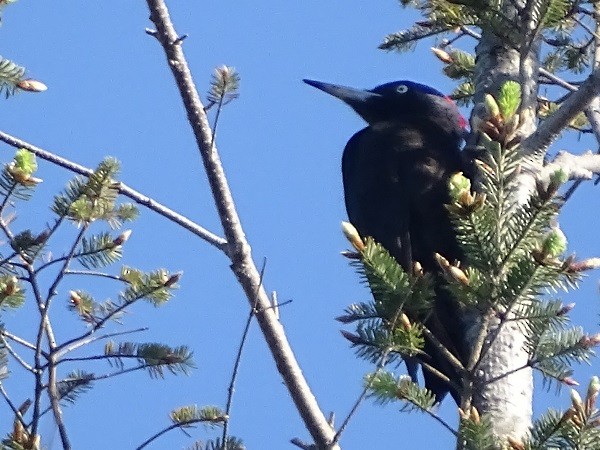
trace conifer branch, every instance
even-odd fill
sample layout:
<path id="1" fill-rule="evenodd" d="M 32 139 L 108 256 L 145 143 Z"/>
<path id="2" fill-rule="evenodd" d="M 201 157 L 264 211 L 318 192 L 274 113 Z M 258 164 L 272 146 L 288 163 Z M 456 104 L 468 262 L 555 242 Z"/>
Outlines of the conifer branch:
<path id="1" fill-rule="evenodd" d="M 584 111 L 587 119 L 590 123 L 593 132 L 600 145 L 600 98 L 597 93 L 591 96 L 590 104 L 586 107 L 575 111 L 569 119 L 564 119 L 567 125 L 579 112 Z M 549 80 L 554 84 L 563 88 L 573 93 L 578 91 L 579 87 L 566 81 L 543 67 L 539 67 L 539 74 Z M 479 41 L 481 39 L 481 35 L 470 28 L 466 26 L 459 27 L 463 33 Z M 593 69 L 596 70 L 600 67 L 600 48 L 597 44 L 595 48 Z M 572 194 L 572 190 L 576 189 L 579 185 L 581 181 L 577 180 L 575 186 L 569 189 L 569 194 L 564 196 L 567 200 Z M 530 149 L 535 150 L 535 145 L 529 143 Z M 564 127 L 557 132 L 556 137 Z M 558 121 L 558 117 L 552 120 Z"/>
<path id="2" fill-rule="evenodd" d="M 226 248 L 226 240 L 209 231 L 182 215 L 140 192 L 120 182 L 118 186 L 119 192 L 126 197 L 177 224 L 222 251 Z M 38 157 L 77 174 L 85 176 L 90 176 L 94 171 L 32 144 L 0 131 L 0 141 L 4 142 L 9 145 L 16 148 L 24 148 L 33 153 Z"/>
<path id="3" fill-rule="evenodd" d="M 150 444 L 155 440 L 172 430 L 195 424 L 202 422 L 196 418 L 195 420 L 191 420 L 186 422 L 180 423 L 175 423 L 168 426 L 157 432 L 151 436 L 136 448 L 136 450 L 141 450 L 146 447 Z"/>
<path id="4" fill-rule="evenodd" d="M 164 50 L 166 59 L 174 77 L 200 152 L 227 242 L 226 252 L 232 263 L 232 269 L 245 293 L 251 308 L 256 304 L 263 313 L 257 316 L 257 320 L 275 361 L 300 415 L 317 446 L 327 449 L 334 435 L 332 428 L 317 403 L 293 353 L 283 329 L 274 310 L 270 308 L 270 301 L 265 289 L 261 285 L 259 272 L 252 258 L 251 251 L 241 224 L 216 146 L 214 145 L 212 133 L 205 110 L 195 85 L 177 33 L 171 21 L 167 6 L 163 0 L 147 0 L 147 2 L 156 31 L 152 33 Z M 332 445 L 332 450 L 340 447 Z"/>

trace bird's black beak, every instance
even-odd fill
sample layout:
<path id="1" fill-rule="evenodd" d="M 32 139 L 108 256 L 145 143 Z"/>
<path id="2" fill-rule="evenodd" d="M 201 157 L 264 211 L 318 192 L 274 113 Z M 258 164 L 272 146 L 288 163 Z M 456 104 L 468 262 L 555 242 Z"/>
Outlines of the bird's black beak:
<path id="1" fill-rule="evenodd" d="M 368 90 L 364 90 L 321 82 L 312 80 L 304 79 L 304 82 L 325 92 L 343 101 L 350 106 L 362 116 L 366 105 L 373 100 L 381 97 L 381 95 Z"/>

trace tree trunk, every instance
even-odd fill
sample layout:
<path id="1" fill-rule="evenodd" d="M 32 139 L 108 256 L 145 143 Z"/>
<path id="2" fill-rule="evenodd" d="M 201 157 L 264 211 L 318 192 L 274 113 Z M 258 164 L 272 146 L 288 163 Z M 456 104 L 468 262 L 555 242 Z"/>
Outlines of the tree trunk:
<path id="1" fill-rule="evenodd" d="M 500 438 L 512 437 L 520 438 L 527 432 L 532 423 L 532 403 L 533 387 L 532 370 L 526 367 L 529 355 L 524 348 L 525 337 L 522 331 L 515 322 L 502 323 L 500 319 L 492 319 L 489 324 L 489 330 L 483 347 L 482 358 L 475 375 L 473 402 L 479 413 L 487 415 L 491 420 L 493 431 Z M 493 32 L 484 31 L 481 39 L 476 48 L 476 61 L 475 78 L 476 90 L 475 103 L 479 105 L 485 93 L 495 94 L 506 80 L 514 80 L 520 83 L 522 91 L 522 101 L 520 110 L 521 124 L 520 135 L 526 137 L 535 130 L 536 120 L 539 59 L 539 41 L 534 41 L 529 48 L 521 51 L 509 46 L 505 39 L 498 37 Z M 522 203 L 527 197 L 533 185 L 534 176 L 542 167 L 542 160 L 523 171 L 521 189 L 515 193 L 515 204 Z M 512 17 L 518 17 L 513 11 L 508 11 Z"/>

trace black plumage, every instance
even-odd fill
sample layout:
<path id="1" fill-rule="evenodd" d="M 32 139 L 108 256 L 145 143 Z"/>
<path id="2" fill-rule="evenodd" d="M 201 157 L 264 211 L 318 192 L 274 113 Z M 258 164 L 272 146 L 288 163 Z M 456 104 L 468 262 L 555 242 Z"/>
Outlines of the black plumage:
<path id="1" fill-rule="evenodd" d="M 345 200 L 349 220 L 362 236 L 371 236 L 392 254 L 405 271 L 413 271 L 413 262 L 418 261 L 426 272 L 437 273 L 435 301 L 433 311 L 425 320 L 425 324 L 442 343 L 460 359 L 464 361 L 468 352 L 465 347 L 464 329 L 458 304 L 445 289 L 434 254 L 438 252 L 449 260 L 463 260 L 463 255 L 459 246 L 445 206 L 449 201 L 448 185 L 449 177 L 456 172 L 465 170 L 460 150 L 466 123 L 453 102 L 437 90 L 421 84 L 408 81 L 401 81 L 384 84 L 371 90 L 360 90 L 309 80 L 303 81 L 338 98 L 351 106 L 369 125 L 354 135 L 347 144 L 343 153 L 342 166 Z M 453 367 L 431 342 L 426 341 L 423 360 L 458 384 L 460 378 Z M 439 402 L 449 391 L 458 403 L 459 393 L 436 375 L 424 369 L 425 386 L 433 392 Z M 416 380 L 416 365 L 410 359 L 407 364 L 412 377 Z"/>

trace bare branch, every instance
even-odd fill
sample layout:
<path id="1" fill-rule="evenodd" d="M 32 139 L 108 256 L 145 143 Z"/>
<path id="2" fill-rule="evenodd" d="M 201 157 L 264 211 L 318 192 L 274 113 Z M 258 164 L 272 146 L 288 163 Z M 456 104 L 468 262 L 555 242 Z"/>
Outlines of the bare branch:
<path id="1" fill-rule="evenodd" d="M 442 344 L 439 340 L 427 327 L 423 326 L 422 330 L 423 334 L 436 348 L 446 359 L 459 373 L 464 374 L 465 372 L 465 367 L 461 362 L 447 347 Z"/>
<path id="2" fill-rule="evenodd" d="M 14 405 L 5 389 L 4 390 L 4 386 L 0 381 L 0 393 L 15 415 L 15 420 L 18 420 L 26 430 L 28 426 L 26 422 L 24 421 L 23 416 L 20 410 Z"/>
<path id="3" fill-rule="evenodd" d="M 11 346 L 7 341 L 5 336 L 2 334 L 0 337 L 2 343 L 9 353 L 23 368 L 32 373 L 34 372 L 34 368 L 23 359 Z"/>
<path id="4" fill-rule="evenodd" d="M 232 263 L 231 267 L 244 291 L 250 305 L 264 312 L 256 316 L 260 327 L 278 368 L 309 433 L 319 447 L 335 449 L 340 447 L 329 445 L 335 433 L 320 409 L 293 353 L 283 329 L 270 303 L 269 298 L 261 282 L 259 272 L 252 258 L 250 247 L 246 239 L 216 147 L 212 141 L 212 133 L 205 110 L 192 78 L 191 73 L 164 0 L 147 0 L 151 19 L 155 26 L 156 32 L 154 36 L 164 49 L 166 59 L 174 77 L 199 149 L 227 242 L 227 253 Z"/>
<path id="5" fill-rule="evenodd" d="M 564 151 L 560 151 L 552 162 L 545 165 L 539 175 L 542 181 L 547 180 L 555 171 L 560 169 L 565 172 L 570 180 L 584 180 L 591 179 L 594 174 L 600 173 L 600 154 L 594 153 L 588 151 L 580 155 L 575 155 Z"/>
<path id="6" fill-rule="evenodd" d="M 574 92 L 565 100 L 557 111 L 546 118 L 540 125 L 536 131 L 523 141 L 521 148 L 524 154 L 532 154 L 546 150 L 559 135 L 577 115 L 588 108 L 596 96 L 600 95 L 600 70 L 596 69 L 590 75 L 585 82 L 581 84 L 576 92 Z"/>
<path id="7" fill-rule="evenodd" d="M 6 330 L 2 330 L 0 333 L 2 336 L 7 338 L 19 344 L 32 350 L 36 350 L 35 345 L 11 333 Z M 46 352 L 42 353 L 44 357 L 45 357 L 49 356 Z"/>
<path id="8" fill-rule="evenodd" d="M 170 425 L 156 433 L 141 444 L 135 450 L 140 450 L 146 447 L 155 440 L 164 434 L 174 429 L 180 428 L 181 429 L 188 427 L 201 422 L 206 422 L 205 420 L 193 419 L 193 420 L 182 422 L 175 423 Z"/>
<path id="9" fill-rule="evenodd" d="M 90 335 L 85 338 L 77 340 L 68 345 L 63 344 L 60 348 L 57 348 L 54 354 L 57 359 L 58 359 L 57 364 L 61 363 L 66 360 L 60 358 L 64 355 L 76 349 L 86 345 L 92 342 L 105 339 L 112 337 L 141 332 L 149 330 L 147 326 L 135 329 L 118 332 L 113 332 L 100 335 L 98 334 L 94 334 Z"/>
<path id="10" fill-rule="evenodd" d="M 149 197 L 131 188 L 123 183 L 119 183 L 119 192 L 137 203 L 157 213 L 171 221 L 181 226 L 220 250 L 225 250 L 227 242 L 222 238 L 205 229 L 191 220 Z M 9 145 L 16 148 L 24 148 L 33 153 L 38 157 L 52 163 L 69 170 L 79 175 L 88 176 L 92 174 L 93 170 L 73 162 L 27 142 L 0 131 L 0 141 L 4 142 Z"/>
<path id="11" fill-rule="evenodd" d="M 55 422 L 59 431 L 61 439 L 63 450 L 71 450 L 71 445 L 68 436 L 65 423 L 64 423 L 62 411 L 60 404 L 60 395 L 57 384 L 57 378 L 56 361 L 53 355 L 48 362 L 48 387 L 47 392 L 50 402 Z"/>

